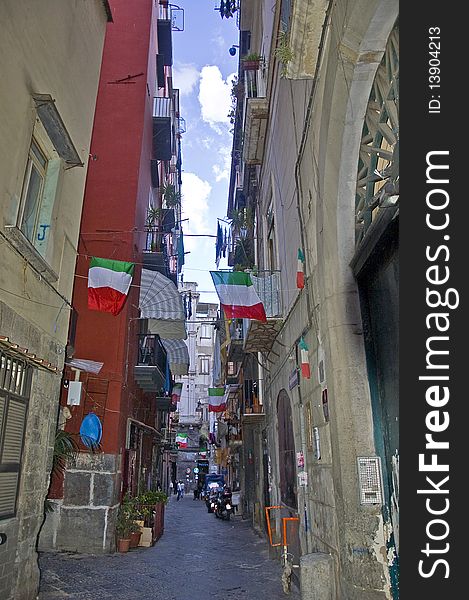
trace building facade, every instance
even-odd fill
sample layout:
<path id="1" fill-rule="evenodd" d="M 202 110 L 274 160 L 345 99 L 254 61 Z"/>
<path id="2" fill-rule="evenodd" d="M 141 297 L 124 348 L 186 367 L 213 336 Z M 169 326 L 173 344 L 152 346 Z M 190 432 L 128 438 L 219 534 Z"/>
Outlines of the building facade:
<path id="1" fill-rule="evenodd" d="M 109 4 L 100 0 L 83 3 L 64 3 L 59 0 L 46 0 L 36 12 L 24 3 L 7 0 L 0 5 L 0 52 L 2 56 L 0 106 L 2 117 L 0 128 L 0 220 L 0 538 L 0 598 L 36 599 L 39 579 L 36 548 L 36 539 L 44 518 L 44 502 L 47 494 L 57 420 L 61 373 L 64 363 L 79 227 L 106 25 L 112 19 Z"/>
<path id="2" fill-rule="evenodd" d="M 171 389 L 179 351 L 186 334 L 182 302 L 177 290 L 177 281 L 183 262 L 179 249 L 182 245 L 181 212 L 181 144 L 182 120 L 179 114 L 179 93 L 172 83 L 172 26 L 171 10 L 167 2 L 114 0 L 111 4 L 115 16 L 106 33 L 91 149 L 91 164 L 87 178 L 80 233 L 73 299 L 74 318 L 69 331 L 66 366 L 61 389 L 61 417 L 65 430 L 77 436 L 87 416 L 92 416 L 102 429 L 99 451 L 91 454 L 80 441 L 82 451 L 76 463 L 68 466 L 64 476 L 54 478 L 48 495 L 55 509 L 47 518 L 40 540 L 40 549 L 103 553 L 115 551 L 115 520 L 122 498 L 127 494 L 134 497 L 145 491 L 165 488 L 172 449 L 170 435 Z M 132 282 L 122 310 L 116 315 L 98 310 L 90 310 L 88 303 L 88 271 L 92 257 L 128 262 L 134 265 Z M 72 400 L 70 391 L 72 382 L 79 390 L 78 399 Z"/>
<path id="3" fill-rule="evenodd" d="M 190 491 L 197 487 L 199 481 L 203 474 L 210 472 L 210 465 L 214 464 L 214 454 L 210 452 L 209 433 L 214 425 L 214 414 L 208 412 L 208 390 L 213 384 L 215 329 L 218 305 L 213 303 L 201 302 L 196 282 L 184 282 L 178 287 L 186 308 L 187 324 L 187 344 L 189 360 L 188 374 L 178 379 L 182 386 L 180 401 L 178 405 L 178 422 L 177 433 L 187 437 L 187 446 L 179 445 L 176 478 L 185 482 L 186 491 Z"/>
<path id="4" fill-rule="evenodd" d="M 273 543 L 281 543 L 284 524 L 289 555 L 303 598 L 366 599 L 398 598 L 399 462 L 397 391 L 398 371 L 398 210 L 399 184 L 398 4 L 392 1 L 337 2 L 277 1 L 273 12 L 269 2 L 240 2 L 240 61 L 236 90 L 232 171 L 227 214 L 232 220 L 232 244 L 229 264 L 235 269 L 249 270 L 267 313 L 267 323 L 254 321 L 231 323 L 242 330 L 241 341 L 228 347 L 227 382 L 239 385 L 236 400 L 242 423 L 244 509 L 267 536 L 269 515 Z"/>

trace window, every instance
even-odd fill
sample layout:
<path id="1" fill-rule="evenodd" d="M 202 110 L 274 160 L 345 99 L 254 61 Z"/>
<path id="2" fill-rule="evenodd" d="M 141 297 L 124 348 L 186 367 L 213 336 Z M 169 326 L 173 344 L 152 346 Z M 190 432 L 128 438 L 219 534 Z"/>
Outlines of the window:
<path id="1" fill-rule="evenodd" d="M 36 239 L 38 227 L 38 215 L 44 188 L 47 166 L 47 159 L 34 139 L 33 139 L 30 147 L 27 167 L 24 185 L 23 202 L 23 208 L 20 220 L 20 228 L 28 239 L 32 242 Z"/>
<path id="2" fill-rule="evenodd" d="M 29 397 L 31 376 L 31 368 L 23 361 L 0 351 L 0 520 L 14 516 L 16 512 L 16 504 L 21 466 L 21 462 Z"/>
<path id="3" fill-rule="evenodd" d="M 212 335 L 212 327 L 209 325 L 202 324 L 200 330 L 200 337 L 202 338 L 211 339 Z"/>
<path id="4" fill-rule="evenodd" d="M 228 376 L 235 376 L 237 372 L 237 364 L 238 363 L 229 361 L 227 364 L 227 372 Z"/>
<path id="5" fill-rule="evenodd" d="M 275 223 L 273 207 L 273 203 L 270 201 L 265 218 L 266 226 L 267 254 L 266 259 L 269 270 L 270 269 L 275 271 L 277 262 L 276 257 L 275 229 Z"/>
<path id="6" fill-rule="evenodd" d="M 53 225 L 54 209 L 60 188 L 62 174 L 76 166 L 84 166 L 57 108 L 55 99 L 48 94 L 32 94 L 32 99 L 35 105 L 36 116 L 27 154 L 24 158 L 25 171 L 22 175 L 22 187 L 17 191 L 20 198 L 14 222 L 4 224 L 5 232 L 10 242 L 27 261 L 50 283 L 57 282 L 58 276 L 47 263 L 51 251 L 48 247 Z"/>
<path id="7" fill-rule="evenodd" d="M 17 223 L 17 227 L 40 254 L 45 258 L 50 234 L 53 212 L 62 164 L 62 160 L 58 155 L 38 119 L 37 120 L 29 150 Z"/>
<path id="8" fill-rule="evenodd" d="M 277 405 L 278 427 L 280 486 L 281 499 L 286 505 L 297 510 L 297 493 L 296 476 L 295 453 L 295 442 L 293 430 L 291 407 L 290 398 L 285 390 L 281 390 L 278 397 Z"/>
<path id="9" fill-rule="evenodd" d="M 199 374 L 209 374 L 210 366 L 210 358 L 207 356 L 200 356 L 199 359 Z"/>

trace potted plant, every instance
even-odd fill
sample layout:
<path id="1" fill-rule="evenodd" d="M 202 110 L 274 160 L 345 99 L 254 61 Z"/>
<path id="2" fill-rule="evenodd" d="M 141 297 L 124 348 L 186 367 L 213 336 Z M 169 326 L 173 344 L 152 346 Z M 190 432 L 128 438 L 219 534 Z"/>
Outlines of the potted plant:
<path id="1" fill-rule="evenodd" d="M 285 77 L 287 73 L 287 69 L 288 63 L 294 59 L 294 55 L 289 44 L 287 32 L 283 31 L 278 36 L 277 46 L 274 51 L 274 55 L 279 61 L 282 65 L 281 76 Z"/>
<path id="2" fill-rule="evenodd" d="M 251 53 L 242 58 L 241 65 L 243 70 L 258 70 L 260 66 L 260 62 L 262 58 L 259 54 L 255 53 Z"/>
<path id="3" fill-rule="evenodd" d="M 168 497 L 163 491 L 157 491 L 149 490 L 142 493 L 135 499 L 137 504 L 137 510 L 140 517 L 144 522 L 142 529 L 142 536 L 139 545 L 148 547 L 154 544 L 157 539 L 162 535 L 164 526 L 164 506 L 168 501 Z"/>
<path id="4" fill-rule="evenodd" d="M 140 524 L 137 520 L 133 520 L 131 524 L 130 539 L 130 548 L 136 548 L 140 545 L 139 544 L 142 534 L 142 528 Z"/>
<path id="5" fill-rule="evenodd" d="M 120 507 L 118 513 L 116 524 L 117 548 L 119 552 L 127 552 L 129 549 L 131 541 L 131 533 L 134 521 L 132 516 L 126 505 L 123 503 Z"/>
<path id="6" fill-rule="evenodd" d="M 166 208 L 173 208 L 181 204 L 181 192 L 176 190 L 174 184 L 168 184 L 163 186 L 162 193 L 163 198 L 165 202 Z"/>

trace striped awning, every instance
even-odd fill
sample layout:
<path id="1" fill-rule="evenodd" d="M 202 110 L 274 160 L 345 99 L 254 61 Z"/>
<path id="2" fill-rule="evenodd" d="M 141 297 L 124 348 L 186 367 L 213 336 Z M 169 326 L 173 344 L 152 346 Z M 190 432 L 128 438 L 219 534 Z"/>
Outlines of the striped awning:
<path id="1" fill-rule="evenodd" d="M 188 375 L 189 363 L 190 363 L 188 349 L 184 341 L 177 339 L 160 339 L 167 353 L 171 371 L 175 375 Z"/>
<path id="2" fill-rule="evenodd" d="M 172 339 L 187 339 L 187 334 L 185 324 L 185 314 L 181 296 L 178 291 L 174 283 L 169 279 L 157 271 L 153 271 L 148 269 L 142 269 L 139 305 L 141 317 L 149 319 L 148 328 L 150 333 L 154 333 L 159 334 L 161 338 Z"/>

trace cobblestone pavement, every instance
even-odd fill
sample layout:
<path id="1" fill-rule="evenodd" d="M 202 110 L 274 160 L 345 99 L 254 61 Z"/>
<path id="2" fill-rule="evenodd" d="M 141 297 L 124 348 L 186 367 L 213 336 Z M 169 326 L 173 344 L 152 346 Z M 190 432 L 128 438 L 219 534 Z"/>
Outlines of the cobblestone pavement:
<path id="1" fill-rule="evenodd" d="M 190 495 L 177 502 L 173 496 L 165 510 L 165 529 L 162 537 L 150 548 L 137 548 L 124 554 L 120 553 L 109 555 L 91 555 L 40 553 L 41 583 L 39 600 L 281 600 L 299 600 L 300 596 L 294 587 L 288 596 L 283 593 L 281 582 L 281 567 L 279 562 L 270 558 L 266 541 L 254 533 L 249 522 L 236 515 L 231 521 L 221 521 L 207 511 L 204 502 L 193 500 Z"/>

